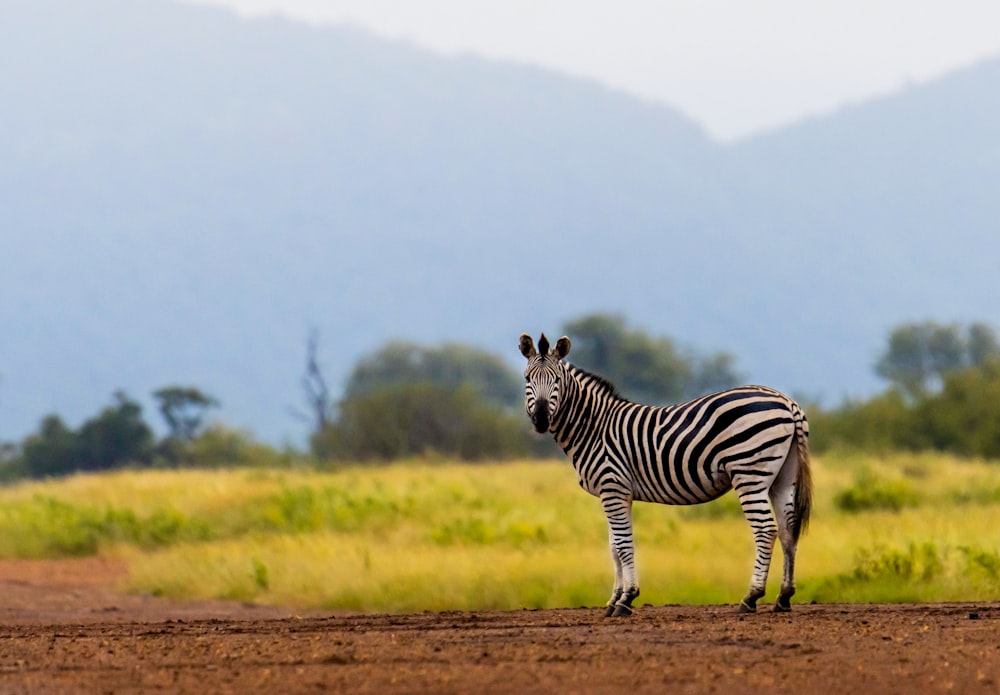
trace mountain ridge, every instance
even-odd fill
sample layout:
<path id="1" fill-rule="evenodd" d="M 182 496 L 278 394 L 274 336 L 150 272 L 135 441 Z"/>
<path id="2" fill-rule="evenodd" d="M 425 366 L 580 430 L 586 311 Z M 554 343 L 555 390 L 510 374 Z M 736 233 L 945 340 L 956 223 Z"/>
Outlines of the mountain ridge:
<path id="1" fill-rule="evenodd" d="M 1000 312 L 987 298 L 1000 253 L 992 222 L 1000 212 L 988 194 L 1000 180 L 1000 118 L 993 119 L 1000 80 L 993 61 L 929 83 L 812 123 L 735 144 L 718 144 L 681 113 L 584 79 L 470 56 L 443 57 L 350 28 L 308 27 L 281 19 L 241 19 L 226 11 L 157 0 L 41 0 L 0 12 L 0 218 L 6 251 L 0 256 L 0 310 L 7 333 L 0 352 L 0 439 L 20 438 L 51 411 L 74 423 L 96 412 L 118 387 L 141 399 L 167 383 L 191 383 L 221 399 L 220 419 L 272 441 L 301 440 L 302 430 L 287 410 L 299 403 L 307 334 L 319 329 L 321 358 L 332 381 L 340 383 L 355 360 L 392 338 L 465 342 L 496 351 L 517 364 L 516 337 L 522 332 L 556 331 L 561 323 L 592 310 L 622 312 L 633 324 L 703 350 L 733 352 L 750 379 L 829 401 L 873 392 L 879 385 L 870 368 L 892 324 L 923 318 L 1000 322 Z M 27 45 L 52 47 L 31 58 Z"/>

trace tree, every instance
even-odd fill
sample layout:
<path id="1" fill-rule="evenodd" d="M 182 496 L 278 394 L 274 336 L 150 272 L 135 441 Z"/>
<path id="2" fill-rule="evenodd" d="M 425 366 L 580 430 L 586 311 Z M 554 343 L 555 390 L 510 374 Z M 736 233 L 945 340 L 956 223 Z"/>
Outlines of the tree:
<path id="1" fill-rule="evenodd" d="M 64 475 L 78 471 L 97 471 L 117 468 L 127 464 L 145 464 L 151 462 L 154 438 L 152 431 L 142 419 L 141 406 L 119 391 L 114 394 L 114 403 L 102 410 L 100 414 L 84 422 L 79 431 L 73 431 L 55 414 L 44 418 L 37 434 L 27 437 L 22 448 L 23 468 L 27 475 L 34 477 Z"/>
<path id="2" fill-rule="evenodd" d="M 703 357 L 695 355 L 688 358 L 692 365 L 692 374 L 690 382 L 686 389 L 685 398 L 691 398 L 700 395 L 720 391 L 737 385 L 742 382 L 743 378 L 735 368 L 735 357 L 728 353 L 718 353 Z"/>
<path id="3" fill-rule="evenodd" d="M 152 458 L 154 438 L 153 432 L 143 419 L 141 406 L 127 397 L 123 391 L 114 393 L 114 404 L 103 409 L 99 415 L 84 422 L 77 436 L 80 455 L 80 470 L 96 471 L 117 468 L 127 464 L 148 464 Z"/>
<path id="4" fill-rule="evenodd" d="M 170 386 L 159 389 L 152 394 L 158 402 L 160 411 L 169 429 L 169 437 L 176 442 L 191 442 L 202 427 L 208 408 L 219 407 L 219 400 L 193 387 Z"/>
<path id="5" fill-rule="evenodd" d="M 547 450 L 533 440 L 520 409 L 523 397 L 522 380 L 515 369 L 493 354 L 474 347 L 456 344 L 427 347 L 408 342 L 392 341 L 358 362 L 349 375 L 344 395 L 335 409 L 336 417 L 314 433 L 310 440 L 313 453 L 321 458 L 348 460 L 383 460 L 432 452 L 471 460 L 525 455 L 533 451 Z"/>
<path id="6" fill-rule="evenodd" d="M 302 419 L 311 421 L 313 433 L 322 432 L 327 426 L 333 413 L 333 402 L 328 385 L 317 358 L 319 339 L 319 335 L 317 329 L 311 329 L 307 343 L 306 371 L 302 378 L 301 383 L 304 390 L 309 412 L 308 416 L 296 412 Z"/>
<path id="7" fill-rule="evenodd" d="M 994 359 L 978 366 L 950 372 L 944 376 L 944 383 L 939 392 L 925 398 L 914 406 L 916 448 L 926 448 L 995 459 L 1000 457 L 1000 359 Z"/>
<path id="8" fill-rule="evenodd" d="M 915 400 L 940 388 L 946 375 L 964 368 L 982 366 L 1000 354 L 1000 346 L 992 329 L 985 324 L 975 323 L 964 329 L 958 324 L 940 324 L 930 321 L 898 325 L 890 333 L 887 347 L 876 363 L 875 370 L 879 376 L 888 380 L 906 396 Z"/>
<path id="9" fill-rule="evenodd" d="M 1000 358 L 1000 343 L 994 330 L 989 325 L 977 322 L 970 325 L 967 332 L 967 343 L 966 348 L 969 367 L 982 367 Z"/>
<path id="10" fill-rule="evenodd" d="M 79 452 L 75 433 L 67 427 L 59 416 L 52 414 L 42 420 L 38 433 L 27 436 L 22 447 L 22 457 L 25 473 L 31 477 L 40 477 L 64 475 L 79 469 Z"/>
<path id="11" fill-rule="evenodd" d="M 383 460 L 434 453 L 458 457 L 467 460 L 492 459 L 526 455 L 534 446 L 523 418 L 503 411 L 483 398 L 472 385 L 466 384 L 453 388 L 444 384 L 425 381 L 389 384 L 342 400 L 339 409 L 339 418 L 313 437 L 311 442 L 314 453 L 319 457 L 354 461 Z"/>
<path id="12" fill-rule="evenodd" d="M 676 402 L 712 391 L 736 385 L 741 379 L 733 369 L 734 357 L 725 353 L 702 356 L 689 349 L 680 349 L 670 338 L 653 336 L 641 330 L 628 328 L 623 316 L 599 313 L 585 316 L 567 323 L 563 329 L 573 342 L 572 361 L 583 368 L 597 373 L 615 383 L 622 394 L 635 401 L 650 404 Z"/>
<path id="13" fill-rule="evenodd" d="M 373 392 L 383 387 L 427 382 L 452 389 L 467 385 L 488 402 L 504 406 L 512 406 L 519 403 L 523 395 L 523 387 L 516 371 L 496 355 L 478 348 L 457 344 L 446 344 L 436 347 L 424 347 L 410 342 L 392 341 L 356 364 L 349 377 L 345 389 L 345 398 L 349 399 Z"/>

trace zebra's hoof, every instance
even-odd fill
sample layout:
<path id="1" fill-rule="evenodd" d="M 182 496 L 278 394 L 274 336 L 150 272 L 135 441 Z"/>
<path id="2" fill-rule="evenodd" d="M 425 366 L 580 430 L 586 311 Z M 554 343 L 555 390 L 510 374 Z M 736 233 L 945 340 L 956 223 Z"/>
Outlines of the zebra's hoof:
<path id="1" fill-rule="evenodd" d="M 615 614 L 616 606 L 615 604 L 610 604 L 606 606 L 604 617 L 611 617 Z"/>
<path id="2" fill-rule="evenodd" d="M 748 603 L 745 599 L 740 602 L 738 608 L 738 612 L 743 614 L 747 614 L 756 613 L 757 609 L 755 604 Z"/>
<path id="3" fill-rule="evenodd" d="M 632 615 L 633 611 L 630 607 L 623 604 L 619 604 L 614 607 L 612 617 L 628 617 Z"/>
<path id="4" fill-rule="evenodd" d="M 773 608 L 773 612 L 791 612 L 791 607 L 790 600 L 791 596 L 790 595 L 786 596 L 779 596 Z"/>
<path id="5" fill-rule="evenodd" d="M 778 613 L 784 613 L 791 612 L 791 608 L 790 605 L 784 605 L 779 602 L 773 606 L 773 612 Z"/>

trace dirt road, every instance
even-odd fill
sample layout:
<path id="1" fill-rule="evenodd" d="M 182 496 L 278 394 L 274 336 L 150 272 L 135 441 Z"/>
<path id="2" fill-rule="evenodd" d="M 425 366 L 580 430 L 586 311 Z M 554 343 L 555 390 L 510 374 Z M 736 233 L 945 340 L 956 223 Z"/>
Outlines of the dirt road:
<path id="1" fill-rule="evenodd" d="M 875 695 L 882 693 L 1000 693 L 1000 603 L 860 606 L 856 605 L 796 605 L 792 614 L 738 615 L 732 606 L 641 606 L 632 619 L 606 620 L 598 608 L 537 611 L 425 613 L 405 616 L 339 615 L 219 602 L 180 603 L 162 599 L 121 595 L 113 587 L 125 569 L 112 561 L 86 560 L 67 562 L 0 562 L 0 693 L 200 692 L 501 693 L 805 693 Z"/>

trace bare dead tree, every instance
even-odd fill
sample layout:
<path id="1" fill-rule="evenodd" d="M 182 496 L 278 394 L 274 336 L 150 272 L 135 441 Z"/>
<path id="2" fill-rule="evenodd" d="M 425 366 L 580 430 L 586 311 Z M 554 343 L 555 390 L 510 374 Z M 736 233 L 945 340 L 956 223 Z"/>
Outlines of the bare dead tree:
<path id="1" fill-rule="evenodd" d="M 310 330 L 307 342 L 307 350 L 306 371 L 301 381 L 310 413 L 306 417 L 313 424 L 314 432 L 322 432 L 329 423 L 332 411 L 332 401 L 327 383 L 320 366 L 317 357 L 319 342 L 319 331 L 314 327 Z"/>

